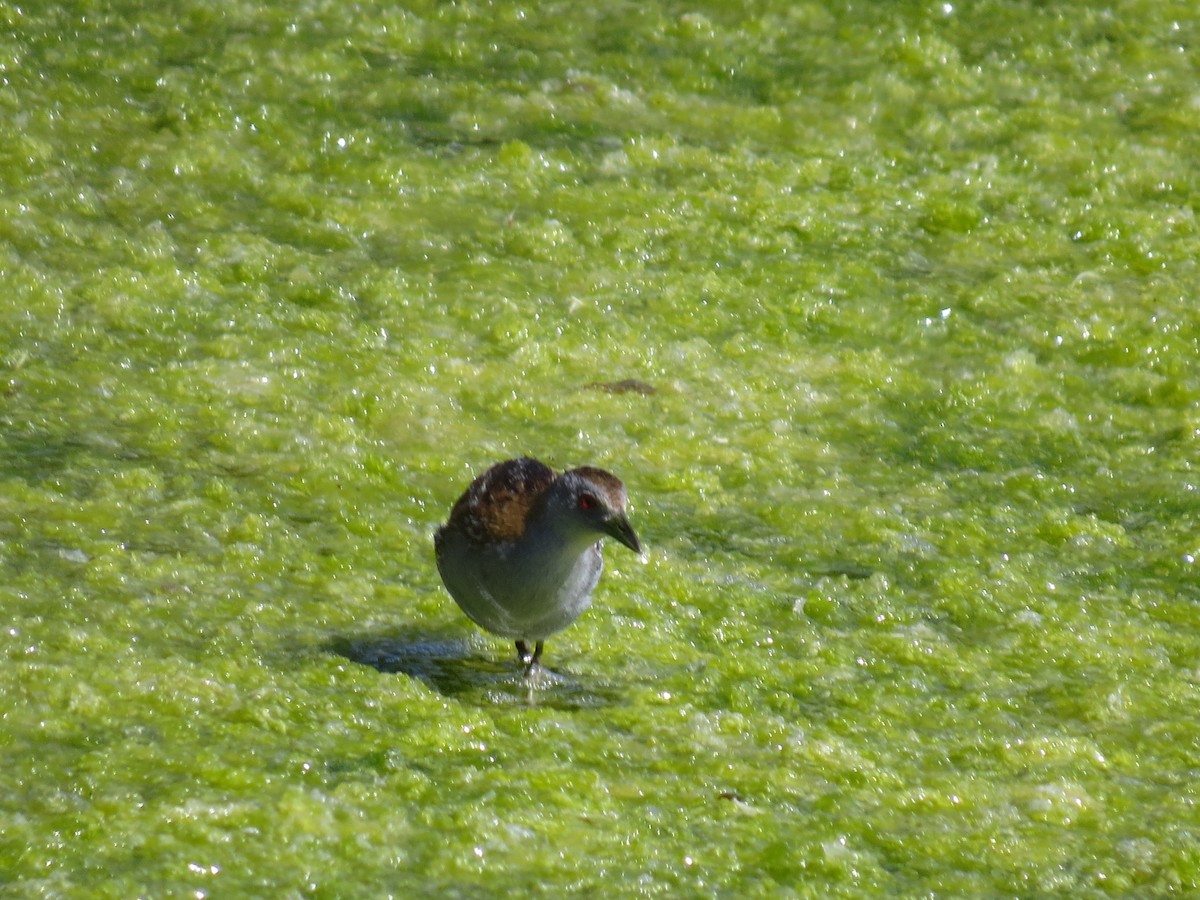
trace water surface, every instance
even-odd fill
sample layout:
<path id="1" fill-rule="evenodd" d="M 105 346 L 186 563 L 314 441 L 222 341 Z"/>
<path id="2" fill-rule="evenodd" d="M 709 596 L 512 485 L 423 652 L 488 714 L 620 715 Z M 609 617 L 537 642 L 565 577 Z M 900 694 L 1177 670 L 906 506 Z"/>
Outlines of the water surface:
<path id="1" fill-rule="evenodd" d="M 6 8 L 0 51 L 0 288 L 0 620 L 3 626 L 0 871 L 12 896 L 480 896 L 500 893 L 772 896 L 1144 896 L 1196 890 L 1200 673 L 1197 511 L 1197 163 L 1196 16 L 1188 3 L 883 3 L 491 4 L 53 4 Z M 611 546 L 594 610 L 546 646 L 553 677 L 530 692 L 505 641 L 479 634 L 442 591 L 432 560 L 431 533 L 475 472 L 523 452 L 560 466 L 601 464 L 626 480 L 646 560 Z M 628 379 L 653 390 L 601 390 Z"/>

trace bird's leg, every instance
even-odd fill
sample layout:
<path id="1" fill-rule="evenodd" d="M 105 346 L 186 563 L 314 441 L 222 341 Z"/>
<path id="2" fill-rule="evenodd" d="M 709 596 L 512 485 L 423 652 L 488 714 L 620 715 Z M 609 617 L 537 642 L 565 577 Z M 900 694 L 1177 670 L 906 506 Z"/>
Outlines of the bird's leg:
<path id="1" fill-rule="evenodd" d="M 519 662 L 526 667 L 526 674 L 536 664 L 537 653 L 531 653 L 528 643 L 522 639 L 515 642 L 518 655 Z"/>
<path id="2" fill-rule="evenodd" d="M 544 642 L 540 640 L 536 642 L 532 654 L 530 651 L 528 643 L 523 640 L 517 640 L 516 644 L 519 660 L 525 667 L 524 673 L 525 677 L 529 677 L 540 665 L 540 657 L 543 650 Z"/>

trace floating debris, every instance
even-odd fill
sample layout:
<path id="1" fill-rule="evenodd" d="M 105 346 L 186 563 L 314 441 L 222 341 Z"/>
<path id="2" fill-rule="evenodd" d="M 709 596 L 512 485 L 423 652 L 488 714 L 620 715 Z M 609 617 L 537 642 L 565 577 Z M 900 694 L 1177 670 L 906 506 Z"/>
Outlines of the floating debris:
<path id="1" fill-rule="evenodd" d="M 611 382 L 592 382 L 584 386 L 588 388 L 616 394 L 625 393 L 637 393 L 645 395 L 657 394 L 657 389 L 648 383 L 634 379 L 626 379 L 621 381 Z"/>

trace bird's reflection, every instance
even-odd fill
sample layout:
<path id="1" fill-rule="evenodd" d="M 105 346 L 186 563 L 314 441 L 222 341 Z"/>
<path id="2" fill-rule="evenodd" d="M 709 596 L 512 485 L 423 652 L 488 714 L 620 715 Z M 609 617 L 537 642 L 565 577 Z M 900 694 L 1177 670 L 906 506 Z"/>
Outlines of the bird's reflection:
<path id="1" fill-rule="evenodd" d="M 602 707 L 622 701 L 615 685 L 595 682 L 590 676 L 578 676 L 560 668 L 552 669 L 541 667 L 528 677 L 512 659 L 487 655 L 492 642 L 462 638 L 453 638 L 415 629 L 401 629 L 382 632 L 336 635 L 325 644 L 325 651 L 384 673 L 397 673 L 419 680 L 438 693 L 481 705 L 527 705 L 557 709 L 576 709 Z"/>

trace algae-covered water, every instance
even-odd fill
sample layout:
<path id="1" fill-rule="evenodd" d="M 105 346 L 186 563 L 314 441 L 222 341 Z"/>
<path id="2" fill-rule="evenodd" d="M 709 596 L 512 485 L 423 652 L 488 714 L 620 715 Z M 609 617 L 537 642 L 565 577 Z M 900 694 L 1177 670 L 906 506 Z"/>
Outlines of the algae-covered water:
<path id="1" fill-rule="evenodd" d="M 620 2 L 212 3 L 0 5 L 0 708 L 0 894 L 16 897 L 737 896 L 1155 896 L 1200 890 L 1200 618 L 1198 506 L 1200 20 L 1191 2 Z M 514 454 L 609 468 L 626 481 L 645 559 L 612 545 L 594 609 L 546 645 L 550 675 L 530 690 L 507 642 L 479 633 L 443 593 L 430 536 L 474 473 Z"/>

